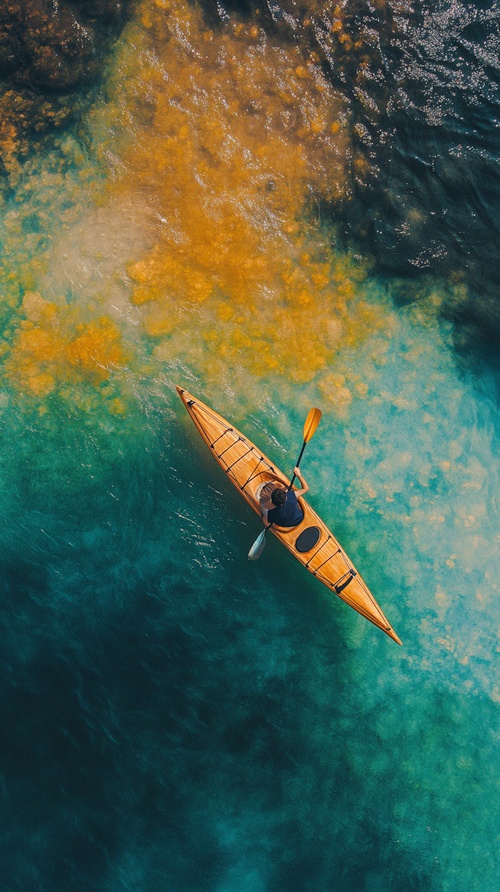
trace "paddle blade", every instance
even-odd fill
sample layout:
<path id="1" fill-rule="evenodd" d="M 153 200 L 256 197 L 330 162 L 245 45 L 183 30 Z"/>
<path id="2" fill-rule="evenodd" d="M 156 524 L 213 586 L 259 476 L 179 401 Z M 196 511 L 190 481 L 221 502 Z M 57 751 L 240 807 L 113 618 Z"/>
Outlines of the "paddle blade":
<path id="1" fill-rule="evenodd" d="M 248 560 L 257 560 L 262 553 L 265 547 L 266 541 L 265 539 L 266 529 L 264 529 L 257 538 L 253 544 L 248 554 Z"/>
<path id="2" fill-rule="evenodd" d="M 316 408 L 312 408 L 309 412 L 305 422 L 304 429 L 304 436 L 303 438 L 305 443 L 309 442 L 316 430 L 322 417 L 322 413 L 320 409 Z"/>

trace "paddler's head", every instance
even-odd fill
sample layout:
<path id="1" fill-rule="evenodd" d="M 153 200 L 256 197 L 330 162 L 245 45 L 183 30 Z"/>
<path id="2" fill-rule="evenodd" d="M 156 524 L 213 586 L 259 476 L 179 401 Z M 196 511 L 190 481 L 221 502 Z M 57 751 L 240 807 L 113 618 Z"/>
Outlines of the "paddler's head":
<path id="1" fill-rule="evenodd" d="M 273 504 L 277 507 L 281 506 L 285 503 L 286 499 L 286 491 L 280 488 L 275 488 L 271 495 L 271 500 Z"/>

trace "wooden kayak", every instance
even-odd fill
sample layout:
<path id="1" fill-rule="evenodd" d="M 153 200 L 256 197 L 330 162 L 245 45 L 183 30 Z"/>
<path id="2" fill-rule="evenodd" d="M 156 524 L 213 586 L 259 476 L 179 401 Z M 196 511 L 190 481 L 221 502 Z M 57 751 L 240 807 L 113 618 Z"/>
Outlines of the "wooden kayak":
<path id="1" fill-rule="evenodd" d="M 332 533 L 304 498 L 300 496 L 299 503 L 304 513 L 303 521 L 294 528 L 282 528 L 274 525 L 269 529 L 291 552 L 308 571 L 355 610 L 383 631 L 397 643 L 401 642 L 361 577 Z M 260 494 L 263 488 L 272 481 L 288 487 L 290 480 L 246 437 L 220 415 L 181 387 L 177 386 L 177 391 L 196 427 L 222 469 L 250 506 L 257 514 L 261 515 Z"/>

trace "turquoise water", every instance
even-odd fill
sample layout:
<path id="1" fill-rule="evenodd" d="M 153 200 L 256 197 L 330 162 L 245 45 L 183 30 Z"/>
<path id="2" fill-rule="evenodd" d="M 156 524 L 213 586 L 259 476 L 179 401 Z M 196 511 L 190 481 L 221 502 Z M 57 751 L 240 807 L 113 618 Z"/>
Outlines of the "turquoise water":
<path id="1" fill-rule="evenodd" d="M 183 253 L 181 204 L 196 205 L 187 184 L 172 224 L 157 178 L 123 147 L 123 115 L 162 165 L 162 117 L 150 133 L 121 101 L 112 59 L 106 83 L 81 129 L 66 133 L 24 168 L 2 210 L 3 381 L 0 399 L 2 454 L 2 729 L 1 733 L 2 819 L 0 874 L 3 889 L 161 892 L 174 890 L 340 892 L 494 892 L 498 881 L 498 477 L 498 423 L 494 369 L 465 368 L 455 354 L 456 329 L 440 312 L 463 286 L 435 272 L 419 286 L 421 300 L 401 305 L 401 282 L 383 277 L 353 245 L 347 254 L 303 211 L 304 244 L 278 234 L 295 212 L 295 196 L 267 208 L 253 180 L 241 195 L 232 167 L 210 183 L 209 194 L 233 194 L 265 233 L 258 249 L 274 269 L 277 239 L 286 258 L 283 278 L 300 266 L 317 286 L 313 312 L 302 292 L 280 291 L 271 269 L 247 281 L 248 314 L 230 263 L 218 266 L 218 285 L 203 302 L 179 293 L 189 273 L 170 266 L 173 294 L 155 298 L 156 317 L 134 295 L 138 263 L 150 260 L 140 282 L 155 290 L 154 245 L 205 272 L 201 229 L 191 252 Z M 286 471 L 295 464 L 307 410 L 318 404 L 324 417 L 302 460 L 313 504 L 338 536 L 404 643 L 401 649 L 311 578 L 273 540 L 255 565 L 245 559 L 260 524 L 217 468 L 174 392 L 179 382 L 236 423 Z M 145 36 L 135 22 L 116 49 L 134 64 Z M 293 348 L 280 366 L 271 361 L 280 344 L 272 333 L 281 319 Z M 319 191 L 328 146 L 311 157 Z M 220 114 L 227 144 L 244 138 Z M 261 320 L 247 344 L 240 333 L 256 316 Z M 156 46 L 155 72 L 167 65 Z M 126 186 L 114 187 L 128 163 Z M 196 71 L 200 88 L 211 69 Z M 230 249 L 240 257 L 236 235 Z"/>

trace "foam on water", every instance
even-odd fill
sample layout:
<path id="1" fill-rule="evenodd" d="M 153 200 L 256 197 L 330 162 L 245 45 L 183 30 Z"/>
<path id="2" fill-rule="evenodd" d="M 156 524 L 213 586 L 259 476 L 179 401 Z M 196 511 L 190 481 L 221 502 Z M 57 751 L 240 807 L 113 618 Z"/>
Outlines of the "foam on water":
<path id="1" fill-rule="evenodd" d="M 87 149 L 72 135 L 26 166 L 2 217 L 3 382 L 0 400 L 2 455 L 3 640 L 2 661 L 4 825 L 11 829 L 2 851 L 4 887 L 16 889 L 260 891 L 264 889 L 493 892 L 497 884 L 496 804 L 498 689 L 498 424 L 486 379 L 471 381 L 455 367 L 449 330 L 437 317 L 453 286 L 438 281 L 418 307 L 396 308 L 397 286 L 377 281 L 361 258 L 341 254 L 311 208 L 310 197 L 337 194 L 346 188 L 350 138 L 345 110 L 311 61 L 233 23 L 221 34 L 208 32 L 196 12 L 179 2 L 160 18 L 163 2 L 142 4 L 111 65 L 107 95 L 86 121 Z M 271 541 L 256 566 L 245 559 L 260 524 L 221 475 L 177 399 L 172 384 L 183 383 L 244 429 L 285 471 L 293 467 L 309 406 L 321 405 L 324 418 L 303 459 L 312 502 L 340 538 L 404 642 L 401 650 L 315 582 Z"/>

